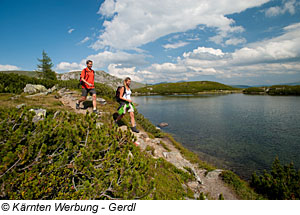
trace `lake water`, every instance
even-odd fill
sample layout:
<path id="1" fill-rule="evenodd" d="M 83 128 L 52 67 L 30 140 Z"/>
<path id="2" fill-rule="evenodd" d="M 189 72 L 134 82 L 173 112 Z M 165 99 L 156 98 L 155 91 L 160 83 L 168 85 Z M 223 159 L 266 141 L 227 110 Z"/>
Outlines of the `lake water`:
<path id="1" fill-rule="evenodd" d="M 254 171 L 258 172 L 270 168 L 276 156 L 278 156 L 282 164 L 294 162 L 295 167 L 300 168 L 300 97 L 294 96 L 268 96 L 236 94 L 231 94 L 227 95 L 208 95 L 192 96 L 188 95 L 180 96 L 139 96 L 133 98 L 134 102 L 138 104 L 138 111 L 156 125 L 163 121 L 169 123 L 168 127 L 163 128 L 164 131 L 172 134 L 176 140 L 180 142 L 187 148 L 197 153 L 201 159 L 213 164 L 220 168 L 226 168 L 232 170 L 245 179 L 248 179 Z"/>

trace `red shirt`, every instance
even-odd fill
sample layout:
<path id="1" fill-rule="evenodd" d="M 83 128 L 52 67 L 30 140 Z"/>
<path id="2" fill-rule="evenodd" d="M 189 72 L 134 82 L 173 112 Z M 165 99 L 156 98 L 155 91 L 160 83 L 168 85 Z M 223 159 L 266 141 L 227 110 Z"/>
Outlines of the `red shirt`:
<path id="1" fill-rule="evenodd" d="M 87 68 L 86 68 L 82 70 L 80 77 L 84 79 L 89 83 L 93 85 L 91 86 L 90 86 L 83 82 L 82 88 L 93 89 L 94 87 L 94 70 L 90 70 Z"/>

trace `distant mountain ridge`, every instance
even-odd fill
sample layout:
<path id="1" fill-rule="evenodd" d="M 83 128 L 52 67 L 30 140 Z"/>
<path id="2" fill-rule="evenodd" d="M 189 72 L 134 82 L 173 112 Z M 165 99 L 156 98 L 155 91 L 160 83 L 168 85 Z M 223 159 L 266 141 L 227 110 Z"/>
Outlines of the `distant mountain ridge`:
<path id="1" fill-rule="evenodd" d="M 123 80 L 117 77 L 113 76 L 109 74 L 104 71 L 95 71 L 95 82 L 98 83 L 102 83 L 112 87 L 112 88 L 116 88 L 121 85 L 123 85 Z M 58 73 L 57 76 L 58 80 L 79 80 L 80 75 L 81 71 L 71 71 L 73 72 L 62 73 Z M 131 81 L 131 88 L 133 89 L 140 88 L 146 86 L 145 84 L 140 83 L 133 81 Z"/>
<path id="2" fill-rule="evenodd" d="M 109 74 L 104 71 L 95 71 L 95 82 L 105 84 L 113 88 L 117 88 L 117 86 L 123 85 L 123 80 L 117 77 L 113 76 Z M 59 80 L 79 80 L 79 78 L 81 71 L 71 71 L 73 72 L 61 73 L 56 73 L 58 81 Z M 24 71 L 16 70 L 14 71 L 0 71 L 0 72 L 5 73 L 13 73 L 26 76 L 38 78 L 39 76 L 39 72 L 35 71 Z M 140 88 L 146 86 L 145 84 L 140 83 L 133 81 L 131 83 L 131 88 L 133 89 Z"/>

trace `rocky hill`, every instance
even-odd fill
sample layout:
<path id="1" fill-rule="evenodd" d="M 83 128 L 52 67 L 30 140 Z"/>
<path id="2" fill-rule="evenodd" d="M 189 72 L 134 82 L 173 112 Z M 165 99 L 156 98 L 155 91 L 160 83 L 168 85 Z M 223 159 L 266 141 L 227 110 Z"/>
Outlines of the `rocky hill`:
<path id="1" fill-rule="evenodd" d="M 119 86 L 123 84 L 123 80 L 114 76 L 111 75 L 103 71 L 95 71 L 95 82 L 109 85 L 110 86 L 113 88 L 117 88 L 117 86 Z M 79 78 L 81 71 L 72 71 L 74 72 L 70 72 L 61 74 L 57 74 L 57 78 L 60 80 L 79 80 Z M 131 85 L 132 89 L 140 88 L 145 86 L 146 85 L 133 81 L 132 80 Z"/>

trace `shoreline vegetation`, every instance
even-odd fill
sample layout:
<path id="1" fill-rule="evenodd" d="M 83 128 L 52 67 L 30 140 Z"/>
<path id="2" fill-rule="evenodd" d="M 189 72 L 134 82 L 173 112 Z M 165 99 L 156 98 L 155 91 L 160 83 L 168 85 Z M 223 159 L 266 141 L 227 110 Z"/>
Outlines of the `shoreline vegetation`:
<path id="1" fill-rule="evenodd" d="M 111 124 L 111 116 L 104 117 L 100 129 L 96 129 L 99 125 L 93 114 L 78 114 L 74 113 L 55 98 L 60 95 L 49 95 L 44 98 L 27 99 L 26 94 L 22 93 L 25 84 L 45 84 L 48 88 L 54 86 L 71 89 L 78 91 L 78 80 L 54 81 L 13 74 L 0 73 L 0 97 L 2 104 L 0 111 L 1 121 L 0 125 L 2 144 L 0 152 L 1 157 L 0 174 L 0 182 L 3 188 L 0 194 L 0 199 L 194 199 L 194 193 L 186 184 L 195 177 L 189 168 L 184 171 L 177 168 L 163 158 L 155 159 L 146 152 L 141 150 L 133 144 L 136 139 L 129 130 L 119 133 L 119 129 Z M 231 171 L 223 170 L 220 176 L 225 183 L 233 190 L 240 199 L 251 199 L 276 198 L 268 194 L 268 189 L 261 181 L 266 180 L 262 177 L 254 177 L 256 189 Z M 214 167 L 200 160 L 194 152 L 190 151 L 174 140 L 170 134 L 166 134 L 157 129 L 152 123 L 141 114 L 137 113 L 136 118 L 139 127 L 149 134 L 149 138 L 167 138 L 183 156 L 192 163 L 205 170 L 205 174 L 215 171 Z M 114 100 L 114 90 L 106 85 L 98 83 L 96 85 L 97 94 L 108 101 L 102 111 L 113 112 L 118 105 Z M 37 123 L 33 123 L 34 114 L 28 110 L 41 107 L 46 108 L 47 112 L 45 119 Z M 292 194 L 282 195 L 288 199 L 299 199 L 300 188 L 296 186 L 295 191 L 291 190 Z M 297 180 L 300 173 L 290 167 L 293 171 L 293 177 Z M 18 103 L 26 103 L 25 107 L 15 108 Z M 210 195 L 201 193 L 198 199 L 205 199 L 204 195 Z M 124 125 L 128 124 L 130 120 L 124 117 Z M 168 146 L 161 144 L 168 152 Z M 277 163 L 276 168 L 282 168 Z M 222 193 L 218 196 L 222 199 Z M 280 188 L 284 189 L 286 184 Z M 257 194 L 262 190 L 261 194 Z"/>
<path id="2" fill-rule="evenodd" d="M 134 95 L 174 95 L 195 94 L 207 94 L 214 93 L 218 94 L 237 93 L 242 93 L 242 89 L 235 88 L 233 87 L 216 82 L 206 81 L 193 81 L 191 82 L 167 83 L 152 85 L 136 89 L 133 90 Z"/>
<path id="3" fill-rule="evenodd" d="M 190 82 L 170 83 L 165 83 L 161 84 L 151 85 L 133 90 L 133 94 L 136 96 L 141 96 L 164 95 L 191 95 L 214 94 L 229 94 L 238 93 L 258 95 L 300 95 L 300 85 L 293 86 L 285 85 L 275 85 L 268 87 L 252 87 L 244 89 L 242 88 L 237 88 L 222 84 L 217 82 L 205 81 L 194 81 Z"/>
<path id="4" fill-rule="evenodd" d="M 266 87 L 251 87 L 243 90 L 244 95 L 245 94 L 260 95 L 300 95 L 300 85 L 293 86 L 285 85 L 272 85 L 274 86 Z"/>

